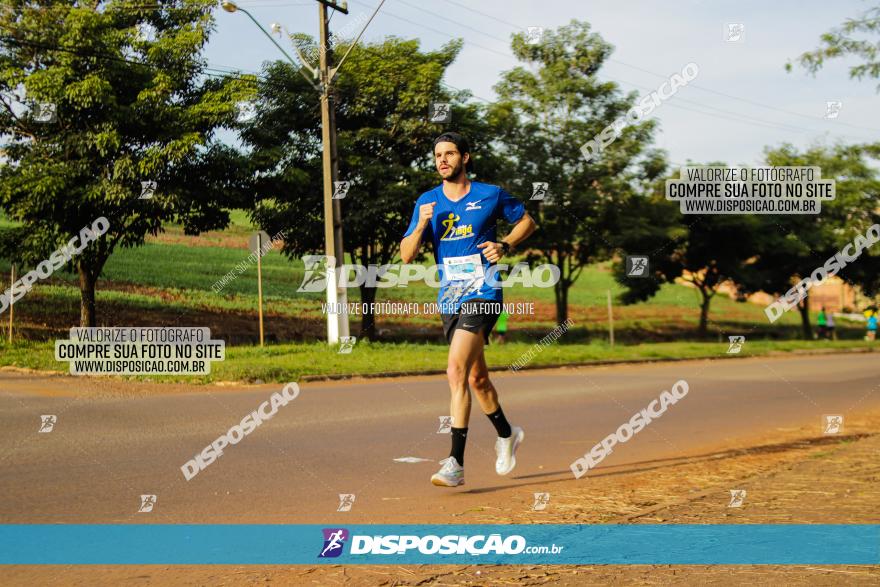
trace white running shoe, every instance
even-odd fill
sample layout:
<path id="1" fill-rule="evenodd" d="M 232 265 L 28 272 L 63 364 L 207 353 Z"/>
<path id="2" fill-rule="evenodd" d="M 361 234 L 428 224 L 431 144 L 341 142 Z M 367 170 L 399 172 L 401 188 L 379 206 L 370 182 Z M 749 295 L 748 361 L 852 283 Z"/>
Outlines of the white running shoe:
<path id="1" fill-rule="evenodd" d="M 444 465 L 437 473 L 432 476 L 431 480 L 432 484 L 438 486 L 455 487 L 464 484 L 464 479 L 463 466 L 459 465 L 455 457 L 451 456 L 439 462 Z"/>
<path id="2" fill-rule="evenodd" d="M 496 472 L 500 475 L 506 475 L 512 471 L 516 464 L 515 454 L 518 447 L 524 439 L 524 432 L 522 428 L 514 425 L 511 430 L 511 436 L 507 438 L 497 437 L 495 449 L 497 457 L 496 464 Z"/>

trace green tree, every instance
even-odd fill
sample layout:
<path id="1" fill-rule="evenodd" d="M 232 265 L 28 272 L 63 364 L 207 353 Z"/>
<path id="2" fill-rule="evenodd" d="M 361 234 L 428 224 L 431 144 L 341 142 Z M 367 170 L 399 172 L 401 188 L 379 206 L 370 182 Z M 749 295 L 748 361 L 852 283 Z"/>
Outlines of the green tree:
<path id="1" fill-rule="evenodd" d="M 880 79 L 880 41 L 877 37 L 880 26 L 880 6 L 875 5 L 863 12 L 859 17 L 847 19 L 843 24 L 820 36 L 821 44 L 816 50 L 803 53 L 795 61 L 813 75 L 823 67 L 827 59 L 855 57 L 860 60 L 849 68 L 850 77 L 859 80 L 866 78 Z M 872 144 L 852 147 L 836 147 L 834 154 L 829 150 L 813 149 L 808 151 L 818 159 L 831 160 L 833 165 L 845 169 L 844 188 L 853 184 L 873 184 L 873 174 L 863 164 L 862 155 L 876 160 L 880 154 L 880 145 Z M 880 293 L 880 262 L 878 254 L 864 256 L 857 265 L 846 268 L 845 278 L 859 285 L 867 296 L 874 296 Z M 875 195 L 872 202 L 861 202 L 868 208 L 849 211 L 856 216 L 860 216 L 862 221 L 869 222 L 864 216 L 873 213 L 876 218 L 878 204 Z M 808 298 L 800 304 L 804 336 L 808 337 L 812 334 L 809 323 Z M 788 275 L 799 275 L 806 267 L 797 266 L 784 273 Z M 786 154 L 782 157 L 795 156 L 787 145 L 778 151 Z M 792 62 L 785 64 L 788 71 L 792 71 Z M 836 210 L 839 204 L 828 207 Z M 837 229 L 849 233 L 853 230 Z M 880 92 L 880 83 L 876 88 Z"/>
<path id="2" fill-rule="evenodd" d="M 447 127 L 427 120 L 431 102 L 452 103 L 452 128 L 471 135 L 475 143 L 489 145 L 477 106 L 465 103 L 469 94 L 443 88 L 442 77 L 461 49 L 461 42 L 452 42 L 437 51 L 420 52 L 418 40 L 390 39 L 380 43 L 355 46 L 336 77 L 334 97 L 336 110 L 339 180 L 352 182 L 346 197 L 341 200 L 344 250 L 353 261 L 365 266 L 391 263 L 398 255 L 401 236 L 408 225 L 417 195 L 439 183 L 432 159 L 432 141 Z M 269 232 L 294 227 L 285 239 L 284 253 L 293 258 L 324 251 L 324 233 L 319 96 L 292 65 L 280 61 L 267 64 L 260 88 L 256 119 L 241 132 L 254 173 L 252 192 L 256 200 L 256 221 Z M 369 312 L 362 314 L 360 337 L 375 337 L 375 316 Z M 376 287 L 360 285 L 361 301 L 369 303 L 376 299 Z M 477 168 L 491 169 L 494 165 L 488 152 L 474 158 Z M 313 40 L 299 35 L 295 42 L 308 54 Z M 348 47 L 342 44 L 335 52 L 342 54 Z"/>
<path id="3" fill-rule="evenodd" d="M 179 221 L 188 234 L 224 227 L 228 222 L 222 200 L 232 195 L 234 153 L 216 141 L 216 129 L 234 123 L 236 103 L 253 93 L 254 79 L 209 78 L 202 51 L 213 28 L 212 0 L 161 0 L 147 4 L 133 0 L 81 2 L 2 0 L 0 15 L 0 128 L 5 140 L 6 164 L 0 168 L 0 205 L 10 218 L 23 224 L 9 256 L 30 263 L 38 262 L 100 216 L 109 219 L 110 230 L 67 265 L 78 273 L 81 293 L 81 326 L 96 325 L 95 288 L 102 269 L 115 248 L 142 245 L 147 234 L 158 234 L 164 222 Z M 54 104 L 55 121 L 40 123 L 32 108 L 37 104 Z M 153 198 L 140 199 L 143 181 L 157 182 Z"/>
<path id="4" fill-rule="evenodd" d="M 880 27 L 880 6 L 873 6 L 856 18 L 847 19 L 842 25 L 820 36 L 821 45 L 815 50 L 803 53 L 796 59 L 797 63 L 813 74 L 824 66 L 826 60 L 851 56 L 860 58 L 861 62 L 851 66 L 849 70 L 851 78 L 862 79 L 866 77 L 875 79 L 880 78 L 880 42 L 876 37 Z M 785 64 L 788 71 L 792 71 L 792 62 Z"/>
<path id="5" fill-rule="evenodd" d="M 693 285 L 700 295 L 699 337 L 705 337 L 708 332 L 710 306 L 721 285 L 730 281 L 737 281 L 747 262 L 755 253 L 759 236 L 757 223 L 754 217 L 746 215 L 685 215 L 680 212 L 678 203 L 665 200 L 665 183 L 667 179 L 677 179 L 677 173 L 657 181 L 646 197 L 631 198 L 626 207 L 621 224 L 626 227 L 617 238 L 620 248 L 629 255 L 643 254 L 649 258 L 650 274 L 647 278 L 627 277 L 624 257 L 617 258 L 613 266 L 615 277 L 625 288 L 621 299 L 627 304 L 643 301 L 653 297 L 664 283 L 674 283 L 678 277 Z M 721 163 L 712 163 L 713 166 L 725 166 Z"/>
<path id="6" fill-rule="evenodd" d="M 866 152 L 876 158 L 880 153 L 877 146 L 852 145 L 814 146 L 801 153 L 789 143 L 765 152 L 766 164 L 776 166 L 817 166 L 821 168 L 823 177 L 837 180 L 835 200 L 822 202 L 821 214 L 815 215 L 771 215 L 758 217 L 760 241 L 756 250 L 758 254 L 737 280 L 743 293 L 761 291 L 780 296 L 802 279 L 808 277 L 858 235 L 864 235 L 869 226 L 880 222 L 880 209 L 877 195 L 880 191 L 875 162 L 866 157 Z M 877 291 L 880 268 L 880 246 L 866 250 L 838 273 L 839 277 L 871 294 Z M 811 339 L 809 294 L 798 305 L 804 339 Z"/>
<path id="7" fill-rule="evenodd" d="M 508 178 L 504 183 L 512 193 L 531 199 L 533 183 L 547 183 L 549 195 L 542 200 L 528 201 L 527 207 L 540 228 L 528 241 L 528 261 L 554 263 L 560 270 L 560 278 L 555 286 L 556 318 L 561 324 L 568 318 L 568 292 L 588 264 L 608 258 L 613 252 L 612 236 L 619 228 L 620 207 L 637 183 L 659 172 L 658 155 L 647 150 L 656 122 L 646 121 L 626 126 L 613 142 L 588 162 L 579 149 L 632 108 L 637 98 L 635 93 L 624 95 L 615 83 L 600 80 L 598 72 L 614 48 L 582 22 L 573 22 L 554 31 L 545 31 L 539 44 L 529 44 L 524 34 L 515 34 L 512 44 L 514 55 L 530 67 L 520 66 L 506 72 L 495 88 L 500 99 L 489 109 L 489 120 L 510 160 Z"/>

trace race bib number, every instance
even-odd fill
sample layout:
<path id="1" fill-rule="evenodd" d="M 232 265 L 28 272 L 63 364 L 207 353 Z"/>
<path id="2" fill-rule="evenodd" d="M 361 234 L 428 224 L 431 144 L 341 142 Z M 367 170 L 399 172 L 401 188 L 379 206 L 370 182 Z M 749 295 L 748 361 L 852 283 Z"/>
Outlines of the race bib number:
<path id="1" fill-rule="evenodd" d="M 451 281 L 478 281 L 482 282 L 484 275 L 484 269 L 481 257 L 479 254 L 465 256 L 444 258 L 444 271 L 446 280 Z"/>

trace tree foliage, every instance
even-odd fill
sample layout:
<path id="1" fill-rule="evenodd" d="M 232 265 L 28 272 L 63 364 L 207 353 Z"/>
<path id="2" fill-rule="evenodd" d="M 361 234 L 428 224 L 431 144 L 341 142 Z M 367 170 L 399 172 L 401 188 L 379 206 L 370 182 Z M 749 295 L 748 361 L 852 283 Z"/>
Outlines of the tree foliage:
<path id="1" fill-rule="evenodd" d="M 874 163 L 864 156 L 866 152 L 878 155 L 877 147 L 860 145 L 813 146 L 801 152 L 789 143 L 765 152 L 766 164 L 777 166 L 820 166 L 823 177 L 836 179 L 836 198 L 822 203 L 821 213 L 817 215 L 771 215 L 758 217 L 760 238 L 755 249 L 755 258 L 739 278 L 740 289 L 746 293 L 762 291 L 778 296 L 783 294 L 802 278 L 808 277 L 858 235 L 864 235 L 869 226 L 880 222 L 880 188 Z M 866 249 L 860 257 L 847 265 L 837 276 L 870 294 L 877 291 L 880 268 L 880 249 Z M 799 303 L 804 338 L 812 338 L 809 316 L 809 295 Z"/>
<path id="2" fill-rule="evenodd" d="M 489 140 L 476 105 L 465 103 L 468 93 L 447 89 L 442 82 L 443 76 L 460 51 L 462 42 L 454 41 L 436 51 L 421 52 L 418 41 L 390 38 L 382 42 L 354 47 L 335 80 L 334 95 L 336 114 L 339 180 L 352 182 L 346 196 L 341 200 L 344 250 L 351 260 L 363 265 L 390 263 L 398 254 L 399 244 L 419 194 L 439 183 L 432 159 L 432 140 L 446 129 L 443 125 L 428 120 L 431 102 L 452 103 L 452 128 L 473 137 L 476 169 L 491 169 L 494 164 L 487 149 L 478 149 Z M 291 257 L 324 252 L 324 237 L 321 124 L 318 94 L 292 65 L 280 61 L 267 64 L 260 87 L 256 119 L 241 131 L 254 177 L 251 189 L 255 200 L 257 222 L 268 231 L 288 229 L 284 253 Z M 375 317 L 368 312 L 362 317 L 361 337 L 374 337 Z M 362 302 L 373 302 L 377 288 L 364 285 L 360 287 Z M 299 36 L 298 44 L 306 52 L 312 40 Z M 335 50 L 341 54 L 348 48 L 343 45 Z"/>
<path id="3" fill-rule="evenodd" d="M 499 99 L 489 110 L 489 122 L 496 130 L 499 144 L 510 159 L 508 177 L 505 183 L 511 192 L 527 200 L 531 197 L 533 183 L 547 183 L 549 195 L 544 200 L 529 201 L 527 207 L 540 228 L 527 242 L 531 261 L 544 260 L 560 267 L 561 275 L 555 289 L 558 322 L 565 322 L 568 312 L 568 291 L 588 264 L 609 257 L 615 251 L 614 236 L 620 229 L 619 216 L 640 181 L 653 178 L 662 168 L 661 157 L 648 149 L 655 126 L 654 121 L 644 121 L 625 127 L 615 141 L 588 163 L 579 149 L 634 106 L 637 95 L 633 93 L 624 95 L 615 83 L 600 80 L 599 71 L 614 49 L 585 23 L 573 21 L 568 25 L 544 33 L 540 43 L 529 45 L 524 34 L 515 35 L 512 46 L 515 57 L 526 64 L 505 72 L 496 87 Z"/>
<path id="4" fill-rule="evenodd" d="M 188 233 L 225 227 L 229 218 L 223 210 L 224 198 L 233 194 L 235 153 L 216 141 L 215 130 L 234 121 L 236 103 L 253 92 L 253 79 L 208 77 L 202 51 L 213 28 L 212 10 L 215 3 L 209 0 L 162 0 L 148 4 L 133 0 L 92 2 L 3 0 L 0 12 L 0 131 L 4 139 L 5 166 L 0 167 L 0 205 L 12 220 L 24 224 L 8 257 L 35 264 L 102 215 L 109 220 L 111 230 L 70 262 L 79 274 L 82 297 L 81 326 L 95 326 L 94 286 L 115 247 L 139 246 L 148 234 L 158 234 L 165 222 L 178 221 Z M 34 111 L 37 104 L 54 104 L 54 122 L 40 122 Z M 144 180 L 157 183 L 154 197 L 140 199 Z"/>
<path id="5" fill-rule="evenodd" d="M 755 217 L 746 215 L 685 215 L 680 212 L 678 203 L 665 200 L 665 184 L 672 176 L 657 181 L 648 197 L 634 202 L 624 213 L 626 229 L 619 236 L 620 247 L 631 255 L 641 254 L 649 257 L 650 273 L 648 278 L 627 277 L 624 258 L 618 259 L 614 265 L 615 278 L 626 288 L 622 297 L 625 304 L 647 300 L 655 295 L 664 283 L 674 283 L 678 278 L 690 283 L 700 294 L 700 316 L 698 333 L 702 338 L 707 335 L 711 301 L 723 283 L 737 281 L 746 263 L 758 250 L 758 224 Z M 711 163 L 717 167 L 725 165 L 721 163 Z"/>
<path id="6" fill-rule="evenodd" d="M 821 35 L 820 39 L 821 43 L 817 49 L 804 53 L 797 58 L 796 62 L 810 72 L 814 74 L 825 65 L 826 60 L 851 56 L 860 58 L 861 62 L 851 66 L 849 70 L 850 77 L 856 79 L 870 78 L 875 79 L 880 78 L 880 41 L 877 37 L 880 32 L 880 6 L 873 6 L 858 17 L 848 19 L 841 25 Z M 785 64 L 788 71 L 792 71 L 792 62 Z"/>

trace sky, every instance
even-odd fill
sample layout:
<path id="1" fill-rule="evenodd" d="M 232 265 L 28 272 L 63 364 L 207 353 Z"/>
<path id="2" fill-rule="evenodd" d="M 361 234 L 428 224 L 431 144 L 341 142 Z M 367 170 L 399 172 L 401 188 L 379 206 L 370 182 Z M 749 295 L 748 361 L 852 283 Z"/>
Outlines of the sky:
<path id="1" fill-rule="evenodd" d="M 787 74 L 785 63 L 818 46 L 820 35 L 868 9 L 871 4 L 862 0 L 817 1 L 689 0 L 654 1 L 498 0 L 387 0 L 363 37 L 368 43 L 390 36 L 419 39 L 423 50 L 435 50 L 456 37 L 464 40 L 464 48 L 443 79 L 451 87 L 470 90 L 479 102 L 497 99 L 493 87 L 503 72 L 520 64 L 510 50 L 510 35 L 530 27 L 557 28 L 574 19 L 589 22 L 595 31 L 616 48 L 598 76 L 618 83 L 623 90 L 648 94 L 691 61 L 700 67 L 697 77 L 651 113 L 661 123 L 654 145 L 666 150 L 672 163 L 719 161 L 753 165 L 762 162 L 764 148 L 789 142 L 802 149 L 814 144 L 854 143 L 880 140 L 878 80 L 851 80 L 847 71 L 853 60 L 831 60 L 814 76 L 797 66 Z M 217 8 L 217 28 L 206 50 L 209 66 L 256 73 L 264 61 L 282 58 L 279 52 L 243 13 L 229 14 Z M 278 21 L 292 31 L 318 36 L 318 4 L 316 0 L 240 0 L 239 5 L 249 11 L 265 28 Z M 349 15 L 334 14 L 329 29 L 353 37 L 380 0 L 349 0 Z M 741 41 L 727 41 L 728 24 L 743 24 Z M 836 118 L 827 117 L 828 102 L 840 102 Z"/>

